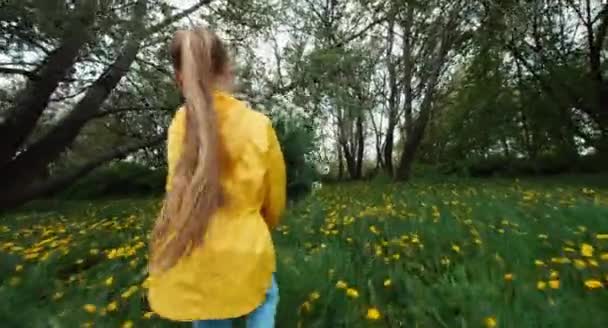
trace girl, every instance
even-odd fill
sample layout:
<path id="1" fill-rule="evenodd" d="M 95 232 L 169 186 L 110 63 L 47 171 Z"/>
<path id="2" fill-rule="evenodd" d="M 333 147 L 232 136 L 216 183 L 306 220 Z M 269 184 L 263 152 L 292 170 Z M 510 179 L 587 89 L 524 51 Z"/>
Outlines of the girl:
<path id="1" fill-rule="evenodd" d="M 172 320 L 193 321 L 195 327 L 230 327 L 232 318 L 247 316 L 248 327 L 259 328 L 273 327 L 278 300 L 278 287 L 274 279 L 275 254 L 269 230 L 277 225 L 285 205 L 285 167 L 283 157 L 276 135 L 268 118 L 250 109 L 227 93 L 232 77 L 227 51 L 218 36 L 206 29 L 177 31 L 171 46 L 171 54 L 178 85 L 185 99 L 185 105 L 177 112 L 169 129 L 167 192 L 163 208 L 152 233 L 150 264 L 150 282 L 149 299 L 152 309 L 161 316 Z"/>

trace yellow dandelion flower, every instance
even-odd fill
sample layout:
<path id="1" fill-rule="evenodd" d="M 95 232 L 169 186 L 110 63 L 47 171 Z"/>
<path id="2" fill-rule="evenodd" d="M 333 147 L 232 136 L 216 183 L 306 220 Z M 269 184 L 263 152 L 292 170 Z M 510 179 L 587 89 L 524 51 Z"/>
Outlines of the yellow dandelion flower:
<path id="1" fill-rule="evenodd" d="M 134 326 L 133 322 L 130 320 L 128 320 L 123 323 L 121 327 L 124 328 L 133 328 Z"/>
<path id="2" fill-rule="evenodd" d="M 24 259 L 27 260 L 31 260 L 35 259 L 39 257 L 39 253 L 35 253 L 37 252 L 33 253 L 30 253 L 26 255 L 25 255 Z"/>
<path id="3" fill-rule="evenodd" d="M 154 313 L 154 312 L 149 311 L 151 312 L 146 312 L 143 316 L 144 319 L 151 319 L 153 317 Z"/>
<path id="4" fill-rule="evenodd" d="M 94 327 L 93 323 L 89 321 L 90 322 L 86 322 L 81 325 L 82 328 L 89 328 Z"/>
<path id="5" fill-rule="evenodd" d="M 550 277 L 551 279 L 555 279 L 559 278 L 559 273 L 557 271 L 553 270 L 552 269 L 550 273 Z"/>
<path id="6" fill-rule="evenodd" d="M 23 265 L 16 265 L 15 270 L 16 272 L 20 272 L 23 271 Z"/>
<path id="7" fill-rule="evenodd" d="M 373 225 L 369 227 L 370 232 L 371 232 L 376 235 L 378 235 L 380 233 L 378 229 L 375 225 Z"/>
<path id="8" fill-rule="evenodd" d="M 454 252 L 459 253 L 461 252 L 461 250 L 459 246 L 454 244 L 453 243 L 452 247 L 451 247 Z"/>
<path id="9" fill-rule="evenodd" d="M 385 288 L 386 287 L 387 288 L 392 286 L 392 280 L 390 279 L 386 279 L 383 284 Z"/>
<path id="10" fill-rule="evenodd" d="M 312 306 L 310 302 L 308 301 L 306 301 L 300 305 L 300 312 L 303 312 L 308 313 L 312 310 Z"/>
<path id="11" fill-rule="evenodd" d="M 377 308 L 373 307 L 368 309 L 366 315 L 366 319 L 373 321 L 378 320 L 381 318 L 381 314 L 379 310 Z"/>
<path id="12" fill-rule="evenodd" d="M 596 239 L 601 240 L 608 240 L 608 234 L 596 234 Z"/>
<path id="13" fill-rule="evenodd" d="M 560 281 L 558 280 L 550 280 L 549 283 L 550 288 L 555 289 L 559 289 L 560 285 Z"/>
<path id="14" fill-rule="evenodd" d="M 559 257 L 561 258 L 553 258 L 550 260 L 554 263 L 561 264 L 566 264 L 571 263 L 571 260 L 569 258 L 563 257 Z"/>
<path id="15" fill-rule="evenodd" d="M 114 302 L 109 303 L 106 308 L 107 311 L 110 312 L 116 311 L 118 308 L 118 303 L 116 301 L 112 301 Z"/>
<path id="16" fill-rule="evenodd" d="M 598 280 L 593 279 L 589 279 L 585 281 L 585 286 L 590 289 L 595 289 L 602 288 L 604 287 L 602 282 Z"/>
<path id="17" fill-rule="evenodd" d="M 547 283 L 543 281 L 538 281 L 537 284 L 537 289 L 540 290 L 545 290 L 547 286 Z"/>
<path id="18" fill-rule="evenodd" d="M 606 253 L 602 253 L 600 256 L 600 259 L 604 261 L 608 261 L 608 252 L 604 252 Z"/>
<path id="19" fill-rule="evenodd" d="M 504 276 L 504 280 L 507 281 L 512 281 L 514 279 L 514 275 L 511 273 L 506 273 Z"/>
<path id="20" fill-rule="evenodd" d="M 590 244 L 583 243 L 581 246 L 581 255 L 585 257 L 591 257 L 593 256 L 594 250 L 593 246 L 589 245 Z"/>
<path id="21" fill-rule="evenodd" d="M 497 327 L 497 320 L 495 317 L 491 316 L 490 317 L 486 317 L 484 320 L 484 324 L 486 328 L 493 328 Z"/>
<path id="22" fill-rule="evenodd" d="M 347 283 L 341 280 L 336 283 L 336 288 L 340 289 L 344 289 L 348 288 L 348 287 Z"/>
<path id="23" fill-rule="evenodd" d="M 580 270 L 582 270 L 586 268 L 586 262 L 580 259 L 575 259 L 574 262 L 575 267 Z"/>
<path id="24" fill-rule="evenodd" d="M 359 293 L 356 289 L 352 288 L 348 288 L 346 292 L 347 296 L 351 298 L 357 298 L 359 297 Z"/>
<path id="25" fill-rule="evenodd" d="M 55 292 L 52 297 L 53 300 L 57 300 L 61 299 L 64 295 L 64 293 L 62 292 Z"/>
<path id="26" fill-rule="evenodd" d="M 535 262 L 534 262 L 536 266 L 545 266 L 545 263 L 541 260 L 535 260 Z"/>
<path id="27" fill-rule="evenodd" d="M 599 264 L 596 260 L 592 259 L 589 259 L 588 262 L 590 266 L 594 267 L 598 267 L 599 265 Z"/>
<path id="28" fill-rule="evenodd" d="M 107 286 L 111 286 L 113 283 L 114 282 L 114 278 L 111 276 L 107 278 L 104 282 L 105 285 Z"/>
<path id="29" fill-rule="evenodd" d="M 127 299 L 137 292 L 138 290 L 138 286 L 130 286 L 129 289 L 121 294 L 121 296 L 123 299 Z"/>
<path id="30" fill-rule="evenodd" d="M 91 314 L 96 312 L 97 311 L 97 307 L 95 305 L 91 304 L 87 304 L 83 306 L 83 308 L 87 313 L 91 313 Z"/>
<path id="31" fill-rule="evenodd" d="M 315 301 L 318 300 L 321 296 L 319 292 L 317 291 L 312 292 L 309 296 L 309 298 L 311 301 Z"/>

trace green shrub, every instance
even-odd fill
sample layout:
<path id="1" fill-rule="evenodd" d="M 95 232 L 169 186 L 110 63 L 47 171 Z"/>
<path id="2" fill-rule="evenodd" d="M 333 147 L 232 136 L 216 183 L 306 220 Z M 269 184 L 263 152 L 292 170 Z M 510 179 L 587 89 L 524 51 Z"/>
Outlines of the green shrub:
<path id="1" fill-rule="evenodd" d="M 90 199 L 107 198 L 131 196 L 140 196 L 159 195 L 164 192 L 166 174 L 166 170 L 153 170 L 145 166 L 139 164 L 123 162 L 115 162 L 108 166 L 99 169 L 82 179 L 59 195 L 60 198 L 67 199 Z"/>

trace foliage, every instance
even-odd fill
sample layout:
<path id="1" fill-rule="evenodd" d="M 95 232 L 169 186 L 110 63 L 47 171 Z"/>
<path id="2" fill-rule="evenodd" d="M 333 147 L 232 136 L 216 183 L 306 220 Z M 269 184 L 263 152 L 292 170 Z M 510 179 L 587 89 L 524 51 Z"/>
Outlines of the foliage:
<path id="1" fill-rule="evenodd" d="M 575 177 L 570 178 L 530 181 L 507 180 L 416 182 L 405 188 L 401 185 L 351 183 L 325 187 L 291 210 L 274 236 L 278 251 L 278 279 L 281 295 L 278 325 L 288 327 L 393 327 L 397 326 L 442 327 L 462 326 L 480 327 L 493 318 L 500 327 L 603 327 L 608 323 L 603 306 L 607 302 L 608 270 L 608 226 L 604 219 L 608 214 L 608 181 L 605 176 Z M 159 207 L 159 200 L 125 200 L 89 203 L 67 202 L 58 207 L 44 209 L 43 204 L 3 217 L 0 226 L 0 317 L 5 327 L 21 327 L 25 321 L 30 327 L 77 326 L 90 323 L 96 326 L 119 327 L 130 321 L 136 326 L 157 327 L 178 327 L 183 325 L 162 321 L 149 311 L 145 299 L 146 235 Z"/>
<path id="2" fill-rule="evenodd" d="M 151 170 L 149 167 L 138 164 L 125 162 L 116 162 L 98 170 L 79 181 L 58 195 L 61 199 L 84 200 L 91 200 L 109 198 L 134 197 L 162 195 L 165 189 L 166 169 Z"/>

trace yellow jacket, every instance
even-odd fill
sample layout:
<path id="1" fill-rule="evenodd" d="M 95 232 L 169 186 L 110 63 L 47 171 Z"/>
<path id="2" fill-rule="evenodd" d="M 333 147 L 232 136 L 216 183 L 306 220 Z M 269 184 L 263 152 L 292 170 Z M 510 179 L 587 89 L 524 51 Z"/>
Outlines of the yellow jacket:
<path id="1" fill-rule="evenodd" d="M 275 270 L 275 253 L 269 229 L 277 225 L 285 205 L 286 184 L 284 159 L 274 130 L 269 119 L 262 114 L 249 109 L 247 105 L 222 92 L 215 92 L 214 105 L 217 112 L 219 130 L 225 153 L 221 179 L 228 201 L 227 205 L 216 212 L 208 229 L 204 244 L 187 257 L 182 258 L 175 266 L 163 273 L 150 277 L 149 301 L 153 310 L 161 316 L 172 320 L 185 321 L 236 318 L 249 313 L 263 303 L 267 289 L 270 287 L 272 274 Z M 180 109 L 176 114 L 169 129 L 168 144 L 168 171 L 167 186 L 170 186 L 172 175 L 181 152 L 185 123 L 185 112 Z"/>

